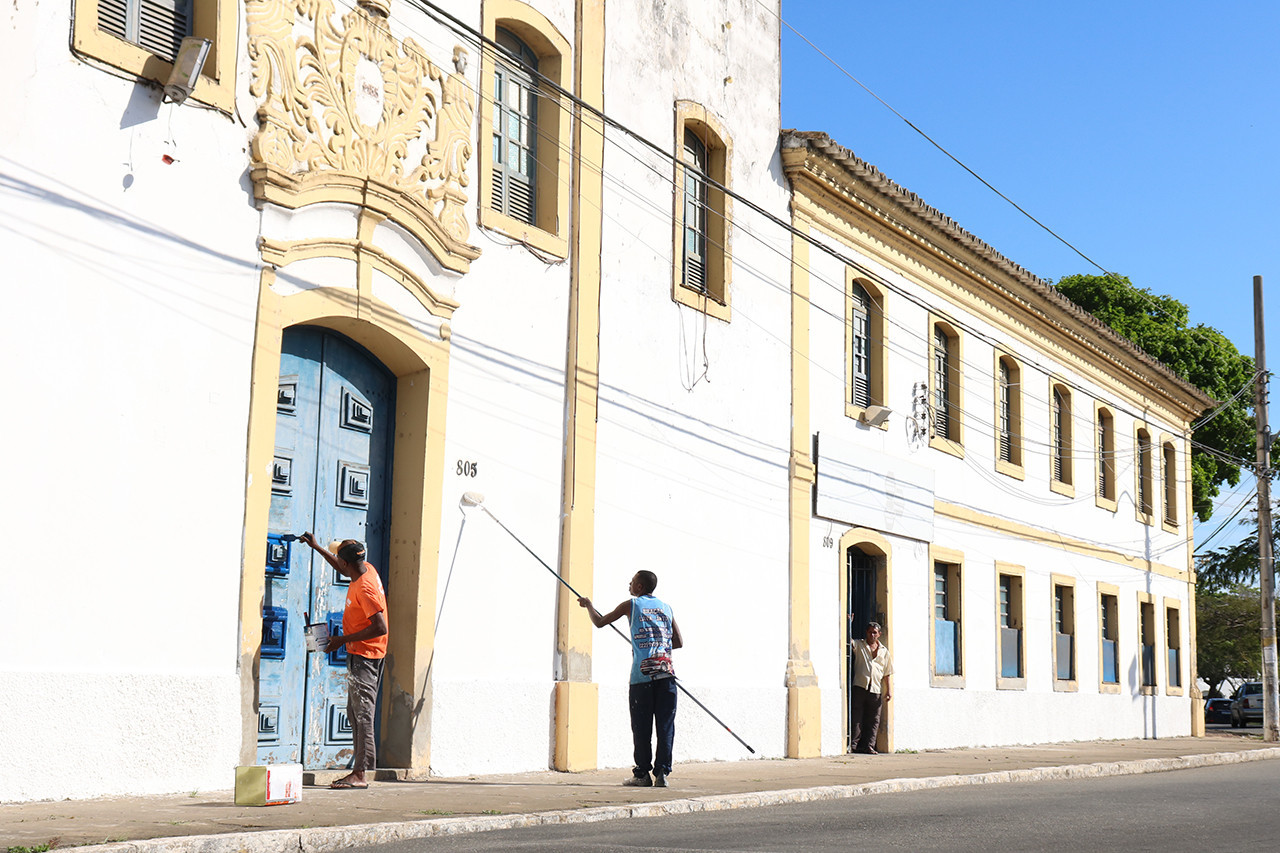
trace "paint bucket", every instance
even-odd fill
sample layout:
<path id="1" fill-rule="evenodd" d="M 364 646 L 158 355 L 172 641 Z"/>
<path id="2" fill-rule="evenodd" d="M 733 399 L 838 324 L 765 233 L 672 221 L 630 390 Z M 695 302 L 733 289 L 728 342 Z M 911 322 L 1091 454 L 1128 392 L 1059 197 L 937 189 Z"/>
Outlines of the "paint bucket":
<path id="1" fill-rule="evenodd" d="M 329 638 L 328 623 L 315 623 L 306 625 L 304 629 L 304 634 L 306 643 L 306 647 L 309 652 L 324 652 Z"/>

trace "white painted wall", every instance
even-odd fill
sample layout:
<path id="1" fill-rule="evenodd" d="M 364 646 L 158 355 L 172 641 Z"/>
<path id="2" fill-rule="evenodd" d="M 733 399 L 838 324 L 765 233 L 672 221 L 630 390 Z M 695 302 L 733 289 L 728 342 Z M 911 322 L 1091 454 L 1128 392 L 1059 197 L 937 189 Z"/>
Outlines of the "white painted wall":
<path id="1" fill-rule="evenodd" d="M 69 7 L 64 4 L 13 4 L 0 13 L 7 44 L 0 58 L 0 77 L 8 82 L 0 99 L 0 250 L 9 328 L 0 342 L 11 415 L 6 425 L 6 528 L 13 557 L 0 572 L 10 607 L 5 627 L 19 642 L 0 668 L 0 710 L 8 721 L 0 740 L 8 765 L 23 770 L 0 781 L 0 800 L 228 787 L 239 749 L 238 607 L 249 371 L 257 276 L 255 239 L 258 217 L 242 179 L 248 131 L 214 112 L 160 104 L 159 92 L 78 62 L 68 53 Z"/>

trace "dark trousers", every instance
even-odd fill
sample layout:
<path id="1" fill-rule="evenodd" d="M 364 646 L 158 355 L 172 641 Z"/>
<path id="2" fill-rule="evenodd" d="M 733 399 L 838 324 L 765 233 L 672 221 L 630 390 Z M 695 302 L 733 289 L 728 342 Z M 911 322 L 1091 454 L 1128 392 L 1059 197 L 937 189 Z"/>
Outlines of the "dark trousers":
<path id="1" fill-rule="evenodd" d="M 860 687 L 854 687 L 851 714 L 851 740 L 854 745 L 854 751 L 865 753 L 874 749 L 880 721 L 882 704 L 882 694 L 874 693 Z"/>
<path id="2" fill-rule="evenodd" d="M 641 777 L 651 771 L 665 775 L 671 773 L 674 736 L 674 726 L 677 701 L 677 690 L 674 678 L 669 678 L 630 685 L 629 704 L 634 750 L 634 774 Z M 650 739 L 656 726 L 657 737 L 656 760 L 655 762 Z"/>

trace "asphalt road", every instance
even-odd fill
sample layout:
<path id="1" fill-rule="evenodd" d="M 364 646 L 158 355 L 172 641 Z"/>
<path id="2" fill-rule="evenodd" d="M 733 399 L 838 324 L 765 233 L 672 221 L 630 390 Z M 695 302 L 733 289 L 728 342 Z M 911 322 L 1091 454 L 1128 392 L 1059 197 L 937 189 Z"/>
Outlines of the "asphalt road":
<path id="1" fill-rule="evenodd" d="M 1037 851 L 1066 850 L 1180 851 L 1201 849 L 1238 850 L 1274 849 L 1280 834 L 1280 769 L 1274 761 L 1259 762 L 1162 773 L 1060 782 L 990 785 L 879 795 L 817 803 L 552 827 L 540 827 L 357 848 L 368 853 L 428 853 L 474 851 L 562 851 L 566 853 L 669 851 L 802 851 L 820 853 L 855 850 Z"/>

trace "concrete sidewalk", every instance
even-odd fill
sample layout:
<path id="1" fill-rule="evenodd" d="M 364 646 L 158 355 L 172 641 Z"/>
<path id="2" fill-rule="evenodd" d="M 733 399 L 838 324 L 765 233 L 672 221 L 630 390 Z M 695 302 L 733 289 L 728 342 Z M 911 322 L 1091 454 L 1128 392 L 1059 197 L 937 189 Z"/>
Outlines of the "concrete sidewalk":
<path id="1" fill-rule="evenodd" d="M 1022 747 L 954 749 L 874 756 L 848 756 L 794 760 L 771 759 L 677 764 L 667 789 L 623 788 L 626 769 L 569 774 L 549 772 L 407 781 L 376 781 L 366 790 L 338 791 L 308 786 L 297 804 L 262 808 L 236 807 L 230 790 L 163 796 L 129 797 L 0 805 L 0 850 L 13 847 L 100 845 L 81 850 L 216 853 L 236 851 L 339 850 L 353 845 L 551 823 L 585 822 L 629 817 L 751 807 L 957 785 L 1133 774 L 1280 757 L 1280 747 L 1264 744 L 1258 737 L 1211 730 L 1207 737 L 1052 744 Z"/>

